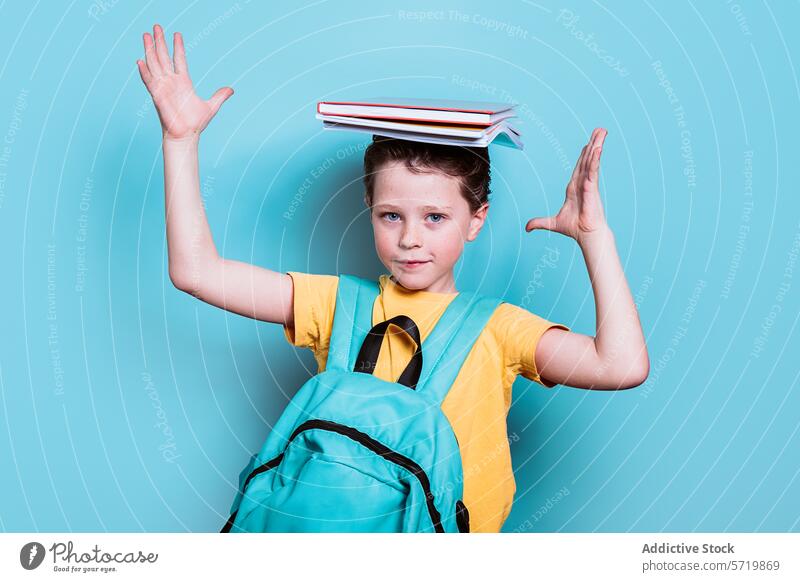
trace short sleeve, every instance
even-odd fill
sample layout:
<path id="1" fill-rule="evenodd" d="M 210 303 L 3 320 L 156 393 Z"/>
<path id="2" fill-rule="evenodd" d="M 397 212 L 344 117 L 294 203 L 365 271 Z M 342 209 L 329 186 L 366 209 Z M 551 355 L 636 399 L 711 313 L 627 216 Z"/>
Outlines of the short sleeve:
<path id="1" fill-rule="evenodd" d="M 503 345 L 503 351 L 506 365 L 516 374 L 538 383 L 548 388 L 553 388 L 556 384 L 540 377 L 535 361 L 536 348 L 540 339 L 544 332 L 553 327 L 570 331 L 570 328 L 562 324 L 549 321 L 521 307 L 508 303 L 503 303 L 498 307 L 496 315 L 497 319 L 496 324 L 499 338 Z"/>
<path id="2" fill-rule="evenodd" d="M 322 275 L 294 272 L 287 272 L 293 282 L 293 305 L 294 325 L 291 329 L 285 325 L 283 327 L 285 338 L 292 346 L 309 348 L 313 351 L 322 371 L 327 357 L 327 352 L 331 336 L 338 284 L 338 276 L 330 275 Z"/>

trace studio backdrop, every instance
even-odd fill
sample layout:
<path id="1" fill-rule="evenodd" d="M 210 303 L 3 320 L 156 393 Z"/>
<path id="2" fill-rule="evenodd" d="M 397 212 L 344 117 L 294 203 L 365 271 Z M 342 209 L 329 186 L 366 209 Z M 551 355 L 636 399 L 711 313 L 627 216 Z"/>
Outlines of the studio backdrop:
<path id="1" fill-rule="evenodd" d="M 798 531 L 800 522 L 798 340 L 800 224 L 798 145 L 800 97 L 796 3 L 737 2 L 417 2 L 103 2 L 5 3 L 0 9 L 0 235 L 3 275 L 0 290 L 0 529 L 7 531 L 218 531 L 228 515 L 242 467 L 261 444 L 292 395 L 317 369 L 312 353 L 289 346 L 280 326 L 248 319 L 205 304 L 171 285 L 167 265 L 161 132 L 158 116 L 137 71 L 144 33 L 156 23 L 183 34 L 194 85 L 204 99 L 224 85 L 236 90 L 200 138 L 201 194 L 220 255 L 277 270 L 376 277 L 385 271 L 376 257 L 361 179 L 368 134 L 324 130 L 315 115 L 318 101 L 389 95 L 516 103 L 525 149 L 491 145 L 492 195 L 488 223 L 456 268 L 457 287 L 495 295 L 583 334 L 595 333 L 595 311 L 590 282 L 576 241 L 554 233 L 523 230 L 527 219 L 557 212 L 574 164 L 594 126 L 608 129 L 599 188 L 645 333 L 652 367 L 644 385 L 616 392 L 543 387 L 520 376 L 514 385 L 507 430 L 517 489 L 504 532 L 717 531 Z"/>

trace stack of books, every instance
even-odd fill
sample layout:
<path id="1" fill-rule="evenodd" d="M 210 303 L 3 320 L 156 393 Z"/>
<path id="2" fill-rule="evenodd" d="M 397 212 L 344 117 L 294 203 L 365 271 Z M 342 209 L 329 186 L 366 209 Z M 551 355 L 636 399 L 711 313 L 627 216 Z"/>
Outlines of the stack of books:
<path id="1" fill-rule="evenodd" d="M 356 131 L 415 141 L 473 147 L 485 147 L 492 143 L 523 149 L 520 133 L 508 120 L 517 116 L 514 108 L 517 104 L 436 99 L 375 97 L 354 101 L 322 101 L 317 104 L 316 118 L 323 120 L 324 129 Z"/>

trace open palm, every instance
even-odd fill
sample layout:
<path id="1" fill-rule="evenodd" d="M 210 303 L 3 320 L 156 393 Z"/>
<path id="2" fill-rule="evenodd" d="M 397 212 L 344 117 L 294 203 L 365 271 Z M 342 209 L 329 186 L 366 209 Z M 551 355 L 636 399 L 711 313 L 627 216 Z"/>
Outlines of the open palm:
<path id="1" fill-rule="evenodd" d="M 182 35 L 177 31 L 174 35 L 174 63 L 170 58 L 162 27 L 156 23 L 152 37 L 148 32 L 143 34 L 146 62 L 137 60 L 140 75 L 153 100 L 161 122 L 164 138 L 181 139 L 198 135 L 216 114 L 223 102 L 233 94 L 233 89 L 229 87 L 220 88 L 209 100 L 204 100 L 197 96 L 189 76 Z"/>
<path id="2" fill-rule="evenodd" d="M 542 229 L 560 233 L 580 241 L 585 236 L 607 226 L 598 186 L 600 158 L 603 143 L 608 131 L 602 128 L 595 128 L 588 143 L 582 150 L 566 189 L 566 197 L 562 207 L 556 216 L 528 220 L 526 230 Z"/>

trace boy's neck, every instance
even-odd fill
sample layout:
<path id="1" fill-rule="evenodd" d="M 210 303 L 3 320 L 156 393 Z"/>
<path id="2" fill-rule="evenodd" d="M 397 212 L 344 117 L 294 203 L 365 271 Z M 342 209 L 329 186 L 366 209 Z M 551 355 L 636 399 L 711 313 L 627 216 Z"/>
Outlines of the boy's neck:
<path id="1" fill-rule="evenodd" d="M 408 292 L 419 292 L 432 293 L 444 295 L 453 294 L 459 294 L 455 287 L 452 275 L 452 273 L 450 277 L 451 281 L 450 290 L 446 291 L 434 291 L 429 288 L 427 289 L 409 289 L 404 286 L 392 275 L 389 276 L 390 281 L 402 289 Z"/>

